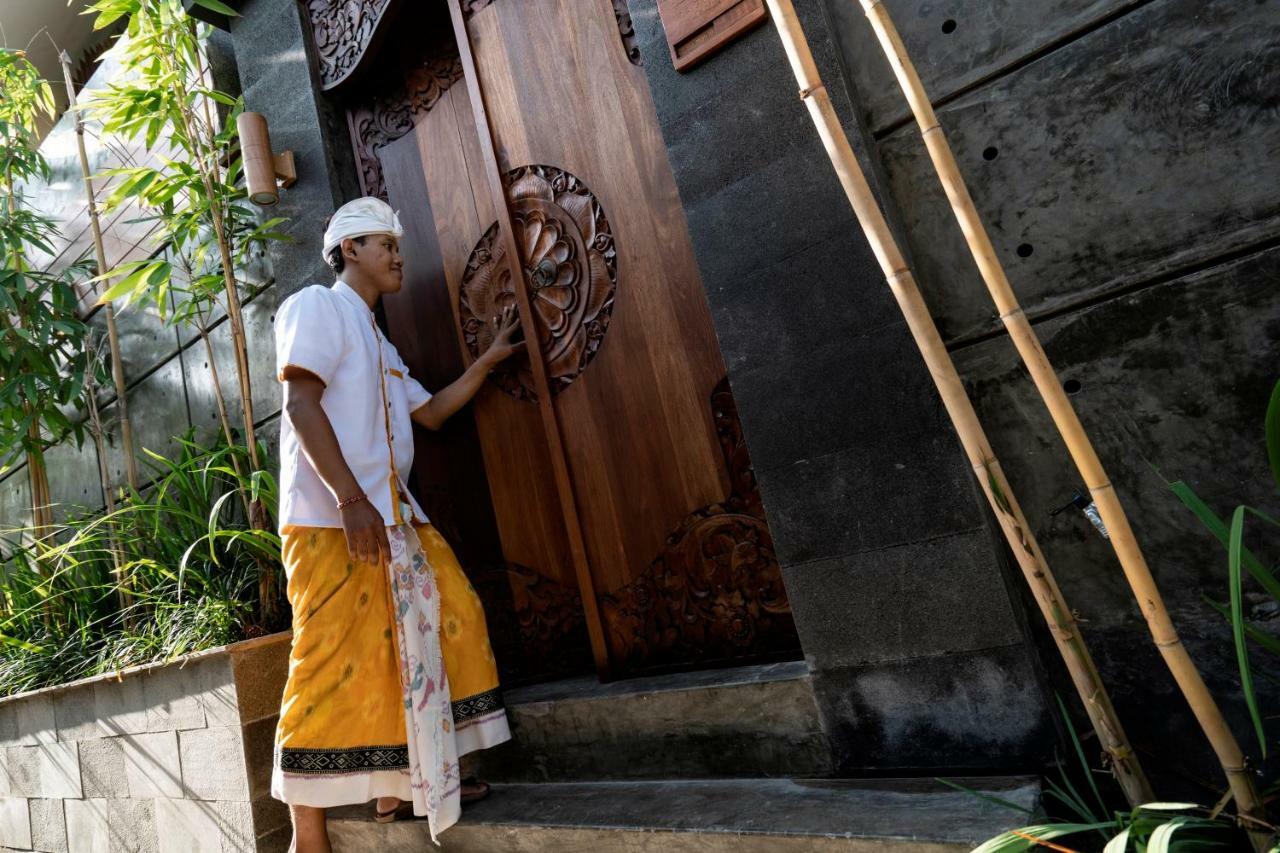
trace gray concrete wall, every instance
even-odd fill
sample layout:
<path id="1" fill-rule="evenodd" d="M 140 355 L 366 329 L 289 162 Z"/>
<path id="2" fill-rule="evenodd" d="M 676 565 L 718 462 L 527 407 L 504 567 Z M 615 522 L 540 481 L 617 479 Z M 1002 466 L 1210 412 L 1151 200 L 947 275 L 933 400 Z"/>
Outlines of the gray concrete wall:
<path id="1" fill-rule="evenodd" d="M 1182 636 L 1251 756 L 1260 753 L 1240 696 L 1234 653 L 1224 622 L 1203 600 L 1227 598 L 1225 553 L 1171 494 L 1165 480 L 1186 480 L 1224 516 L 1240 501 L 1277 510 L 1262 441 L 1262 417 L 1276 375 L 1280 321 L 1280 183 L 1276 179 L 1276 151 L 1280 149 L 1280 46 L 1275 39 L 1276 3 L 1100 0 L 1082 3 L 886 0 L 924 81 L 1000 256 L 1125 504 Z M 925 293 L 1070 605 L 1076 610 L 1132 738 L 1168 794 L 1211 800 L 1222 782 L 1211 755 L 1148 638 L 1143 621 L 1111 550 L 1077 511 L 1049 517 L 1081 483 L 997 318 L 859 3 L 827 0 L 828 11 L 888 192 Z M 1276 682 L 1258 678 L 1265 708 L 1280 704 Z"/>
<path id="2" fill-rule="evenodd" d="M 630 8 L 658 116 L 683 203 L 715 324 L 760 484 L 804 650 L 841 773 L 1031 766 L 1052 743 L 1033 649 L 1025 643 L 1020 601 L 1011 597 L 966 464 L 939 401 L 809 120 L 774 29 L 761 28 L 687 75 L 673 71 L 654 0 L 631 0 Z M 859 136 L 834 39 L 821 2 L 796 3 L 836 106 L 854 138 Z"/>
<path id="3" fill-rule="evenodd" d="M 1239 501 L 1275 510 L 1260 425 L 1277 367 L 1280 187 L 1275 178 L 1280 77 L 1274 3 L 1102 0 L 1080 3 L 886 0 L 933 101 L 1002 261 L 1110 471 L 1186 641 L 1249 753 L 1259 753 L 1242 705 L 1228 630 L 1202 597 L 1226 598 L 1225 555 L 1169 491 L 1165 480 L 1186 479 L 1224 515 Z M 869 689 L 865 675 L 842 683 L 829 714 L 858 755 L 868 720 L 887 733 L 951 727 L 965 690 L 1019 696 L 969 663 L 967 645 L 994 648 L 1008 619 L 989 542 L 967 528 L 979 517 L 951 435 L 795 93 L 772 28 L 765 27 L 686 76 L 673 73 L 651 0 L 631 0 L 646 66 L 716 320 L 810 660 L 822 670 L 927 659 L 953 687 L 949 692 L 928 681 Z M 1213 760 L 1153 647 L 1111 550 L 1077 510 L 1050 517 L 1081 483 L 997 319 L 887 64 L 858 3 L 847 0 L 799 0 L 796 4 L 840 114 L 916 267 L 918 279 L 1069 602 L 1076 609 L 1117 705 L 1162 793 L 1212 801 L 1221 785 Z M 1015 700 L 981 724 L 985 732 L 1029 732 Z M 1059 692 L 1071 693 L 1051 653 L 1041 656 Z M 891 714 L 868 709 L 867 696 L 893 697 Z M 1043 623 L 1034 615 L 1032 646 L 1046 650 Z M 1280 700 L 1272 681 L 1260 681 L 1269 708 Z M 939 607 L 918 606 L 941 583 Z"/>

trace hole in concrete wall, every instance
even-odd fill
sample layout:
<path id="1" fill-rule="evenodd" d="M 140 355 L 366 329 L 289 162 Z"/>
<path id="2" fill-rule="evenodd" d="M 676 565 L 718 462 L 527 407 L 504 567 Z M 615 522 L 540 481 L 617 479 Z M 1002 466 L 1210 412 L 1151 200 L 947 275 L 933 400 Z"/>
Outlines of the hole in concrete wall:
<path id="1" fill-rule="evenodd" d="M 1034 250 L 1033 246 L 1028 243 L 1022 243 L 1017 247 L 1016 252 L 1019 257 L 1025 258 L 1029 257 L 1033 254 Z"/>
<path id="2" fill-rule="evenodd" d="M 1063 384 L 1064 391 L 1069 395 L 1073 395 L 1079 392 L 1082 388 L 1082 384 L 1077 379 L 1068 379 Z"/>
<path id="3" fill-rule="evenodd" d="M 998 149 L 993 146 L 989 146 L 982 151 L 982 155 L 985 160 L 990 161 L 994 160 L 998 155 Z"/>
<path id="4" fill-rule="evenodd" d="M 955 31 L 957 24 L 954 19 L 947 19 L 942 23 L 941 29 L 944 34 L 949 34 Z"/>

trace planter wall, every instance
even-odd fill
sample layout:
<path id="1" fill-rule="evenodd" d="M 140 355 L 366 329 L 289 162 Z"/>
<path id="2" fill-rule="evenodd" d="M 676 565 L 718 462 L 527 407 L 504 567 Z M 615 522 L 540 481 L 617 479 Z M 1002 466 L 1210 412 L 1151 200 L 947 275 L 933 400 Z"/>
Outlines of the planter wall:
<path id="1" fill-rule="evenodd" d="M 283 633 L 194 654 L 168 664 L 148 666 L 0 699 L 0 850 L 94 853 L 142 850 L 164 853 L 235 853 L 288 849 L 288 811 L 269 795 L 274 730 L 288 665 L 289 633 Z"/>

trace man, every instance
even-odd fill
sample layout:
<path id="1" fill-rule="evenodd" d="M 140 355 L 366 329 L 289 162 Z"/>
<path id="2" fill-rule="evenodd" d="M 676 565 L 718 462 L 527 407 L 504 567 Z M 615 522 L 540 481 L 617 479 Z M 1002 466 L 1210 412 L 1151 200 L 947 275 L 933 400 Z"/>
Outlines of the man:
<path id="1" fill-rule="evenodd" d="M 280 521 L 294 635 L 277 736 L 271 793 L 290 805 L 294 826 L 293 853 L 330 853 L 325 808 L 377 799 L 377 819 L 393 820 L 409 811 L 428 817 L 433 838 L 457 820 L 461 801 L 483 797 L 488 786 L 460 781 L 457 756 L 510 739 L 481 604 L 447 544 L 431 525 L 405 485 L 413 457 L 412 422 L 436 430 L 477 393 L 489 371 L 525 345 L 512 341 L 519 320 L 509 311 L 494 319 L 491 347 L 456 380 L 433 396 L 411 377 L 395 349 L 379 332 L 373 310 L 381 296 L 401 289 L 400 224 L 395 212 L 378 198 L 360 198 L 341 207 L 327 225 L 322 253 L 338 278 L 331 288 L 314 284 L 288 298 L 276 314 L 277 373 L 285 388 L 281 433 Z"/>

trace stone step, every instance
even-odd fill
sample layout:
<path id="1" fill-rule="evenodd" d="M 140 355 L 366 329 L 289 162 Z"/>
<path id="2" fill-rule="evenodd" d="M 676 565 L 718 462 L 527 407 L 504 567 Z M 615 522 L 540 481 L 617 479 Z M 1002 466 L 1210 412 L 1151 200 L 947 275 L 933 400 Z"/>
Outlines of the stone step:
<path id="1" fill-rule="evenodd" d="M 528 782 L 660 778 L 664 779 L 770 776 L 819 777 L 830 774 L 831 756 L 820 723 L 808 671 L 801 661 L 599 683 L 594 677 L 579 678 L 511 690 L 504 695 L 514 736 L 510 743 L 465 758 L 464 773 L 497 782 Z"/>
<path id="2" fill-rule="evenodd" d="M 870 853 L 876 851 L 927 853 L 969 850 L 978 843 L 1025 820 L 1021 814 L 929 780 L 813 780 L 753 779 L 524 784 L 497 785 L 489 799 L 466 807 L 462 821 L 441 836 L 444 853 L 790 853 Z M 410 820 L 383 826 L 372 821 L 372 805 L 331 811 L 330 829 L 336 852 L 422 853 L 433 849 L 425 821 Z M 1039 783 L 1029 776 L 955 780 L 972 788 L 1035 810 L 1039 800 Z"/>

